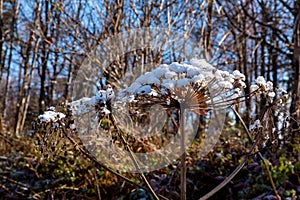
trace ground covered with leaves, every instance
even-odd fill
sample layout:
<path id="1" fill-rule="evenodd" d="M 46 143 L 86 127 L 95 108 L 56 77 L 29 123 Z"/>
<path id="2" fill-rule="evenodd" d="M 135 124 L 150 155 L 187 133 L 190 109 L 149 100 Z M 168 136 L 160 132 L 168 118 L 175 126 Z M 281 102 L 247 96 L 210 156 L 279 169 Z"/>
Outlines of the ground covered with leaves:
<path id="1" fill-rule="evenodd" d="M 30 135 L 15 137 L 6 132 L 1 132 L 0 159 L 0 199 L 154 199 L 145 189 L 145 184 L 138 174 L 123 173 L 127 178 L 141 186 L 140 188 L 102 168 L 85 155 L 60 131 L 45 127 Z M 245 166 L 225 187 L 209 199 L 276 199 L 266 168 L 267 166 L 271 174 L 278 193 L 282 199 L 296 199 L 300 197 L 300 166 L 299 157 L 300 151 L 299 138 L 294 138 L 292 142 L 285 141 L 276 149 L 264 148 L 261 152 L 266 159 L 264 163 L 257 155 L 250 155 Z M 189 149 L 187 155 L 187 199 L 198 199 L 214 188 L 230 175 L 249 151 L 247 147 L 249 142 L 241 130 L 243 128 L 237 126 L 225 129 L 213 151 L 203 158 L 194 153 L 199 146 L 196 140 Z M 180 199 L 180 162 L 178 161 L 164 168 L 145 174 L 155 192 L 169 199 Z"/>

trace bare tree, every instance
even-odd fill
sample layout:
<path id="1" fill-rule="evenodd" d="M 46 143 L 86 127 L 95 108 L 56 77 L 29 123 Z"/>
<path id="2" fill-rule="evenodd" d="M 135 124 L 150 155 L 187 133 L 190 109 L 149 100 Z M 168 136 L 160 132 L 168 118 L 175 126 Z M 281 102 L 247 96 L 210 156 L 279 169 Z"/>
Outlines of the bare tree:
<path id="1" fill-rule="evenodd" d="M 218 43 L 216 46 L 222 50 L 219 54 L 218 62 L 225 67 L 241 70 L 246 76 L 246 83 L 248 86 L 254 82 L 254 77 L 260 76 L 264 76 L 276 86 L 289 88 L 289 84 L 290 80 L 286 78 L 291 73 L 291 57 L 292 53 L 290 48 L 291 42 L 289 39 L 289 34 L 287 30 L 291 30 L 292 26 L 291 22 L 287 20 L 287 16 L 292 17 L 290 5 L 283 1 L 240 1 L 222 2 L 215 0 L 220 7 L 225 19 L 222 23 L 229 24 L 222 29 L 230 32 L 222 38 L 221 48 Z M 252 108 L 250 104 L 246 104 L 246 111 L 244 116 L 248 124 L 249 121 Z M 264 102 L 261 105 L 257 105 L 254 112 L 258 113 L 264 110 Z M 247 90 L 244 92 L 248 93 L 251 91 Z"/>
<path id="2" fill-rule="evenodd" d="M 293 119 L 292 127 L 296 130 L 294 130 L 295 137 L 297 133 L 297 129 L 299 132 L 300 118 L 300 1 L 296 0 L 295 3 L 295 11 L 296 11 L 294 23 L 294 29 L 293 38 L 294 46 L 293 67 L 293 79 L 292 96 L 292 100 L 290 112 Z"/>
<path id="3" fill-rule="evenodd" d="M 14 133 L 17 137 L 23 129 L 24 124 L 26 119 L 27 111 L 30 101 L 31 79 L 32 81 L 34 70 L 34 64 L 35 64 L 38 52 L 39 40 L 34 37 L 34 32 L 28 31 L 30 33 L 25 35 L 21 34 L 19 38 L 16 38 L 21 45 L 20 57 L 21 56 L 23 61 L 19 64 L 24 68 L 20 68 L 19 75 L 19 89 L 17 109 L 16 116 L 16 120 L 14 129 Z M 28 28 L 32 27 L 35 32 L 37 24 L 37 17 L 35 17 L 32 22 L 32 24 L 28 24 Z M 37 3 L 35 9 L 39 11 L 39 6 Z M 21 73 L 22 71 L 23 69 L 23 73 Z"/>

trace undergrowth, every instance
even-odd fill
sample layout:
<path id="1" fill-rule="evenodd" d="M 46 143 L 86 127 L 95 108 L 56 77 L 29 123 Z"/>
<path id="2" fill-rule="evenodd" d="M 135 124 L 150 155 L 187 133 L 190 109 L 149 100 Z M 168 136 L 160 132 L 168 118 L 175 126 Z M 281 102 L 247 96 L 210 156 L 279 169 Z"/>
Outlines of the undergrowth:
<path id="1" fill-rule="evenodd" d="M 98 167 L 77 149 L 62 133 L 59 129 L 54 130 L 47 128 L 36 132 L 32 136 L 26 135 L 16 138 L 6 133 L 1 133 L 0 160 L 0 199 L 128 199 L 152 199 L 151 195 L 144 190 L 130 184 L 106 170 Z M 198 199 L 224 180 L 235 168 L 248 150 L 245 146 L 246 139 L 237 136 L 237 132 L 232 129 L 228 131 L 222 135 L 213 152 L 200 159 L 197 154 L 193 154 L 193 148 L 198 148 L 197 144 L 191 146 L 187 154 L 187 199 Z M 300 181 L 299 140 L 294 140 L 294 143 L 287 143 L 276 151 L 266 148 L 262 151 L 263 155 L 268 158 L 269 167 L 278 192 L 283 199 L 295 199 L 299 198 Z M 246 165 L 234 179 L 210 199 L 274 199 L 264 163 L 254 154 L 248 160 Z M 145 174 L 155 192 L 170 199 L 180 199 L 180 165 L 175 163 L 162 169 Z M 139 184 L 144 184 L 136 174 L 122 174 Z M 47 144 L 41 141 L 48 134 Z"/>

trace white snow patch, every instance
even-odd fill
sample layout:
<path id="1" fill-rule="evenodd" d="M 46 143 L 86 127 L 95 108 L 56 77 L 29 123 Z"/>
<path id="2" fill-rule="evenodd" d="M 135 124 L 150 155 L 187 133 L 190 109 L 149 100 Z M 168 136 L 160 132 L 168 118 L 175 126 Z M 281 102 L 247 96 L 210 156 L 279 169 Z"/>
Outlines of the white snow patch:
<path id="1" fill-rule="evenodd" d="M 251 131 L 255 128 L 259 128 L 257 127 L 261 126 L 260 120 L 256 120 L 253 124 L 249 126 L 249 130 Z"/>
<path id="2" fill-rule="evenodd" d="M 194 82 L 199 82 L 200 83 L 204 81 L 205 79 L 205 78 L 203 74 L 199 74 L 199 75 L 193 77 L 192 80 Z"/>
<path id="3" fill-rule="evenodd" d="M 265 86 L 266 84 L 266 82 L 263 76 L 258 76 L 256 80 L 256 83 L 259 85 Z"/>
<path id="4" fill-rule="evenodd" d="M 101 113 L 107 115 L 111 113 L 105 106 L 102 110 L 101 108 Z"/>
<path id="5" fill-rule="evenodd" d="M 168 65 L 164 64 L 162 65 L 161 65 L 157 68 L 152 71 L 153 75 L 158 78 L 162 77 L 164 75 L 168 72 L 169 72 Z"/>
<path id="6" fill-rule="evenodd" d="M 193 66 L 189 66 L 187 69 L 187 76 L 191 77 L 196 75 L 200 74 L 200 72 L 199 68 Z"/>
<path id="7" fill-rule="evenodd" d="M 244 82 L 240 80 L 237 82 L 244 88 L 246 88 L 246 86 L 245 82 Z"/>
<path id="8" fill-rule="evenodd" d="M 287 94 L 287 91 L 281 88 L 278 88 L 277 92 L 280 93 Z"/>
<path id="9" fill-rule="evenodd" d="M 221 74 L 221 76 L 225 78 L 230 76 L 230 73 L 228 71 L 224 71 L 218 70 Z"/>
<path id="10" fill-rule="evenodd" d="M 270 91 L 272 92 L 268 92 L 268 96 L 272 98 L 274 98 L 276 94 L 274 93 L 276 92 Z"/>
<path id="11" fill-rule="evenodd" d="M 82 98 L 79 100 L 71 102 L 69 104 L 71 108 L 73 114 L 76 115 L 81 115 L 86 113 L 94 109 L 95 104 L 100 100 L 98 96 L 94 96 L 90 98 L 86 97 Z"/>
<path id="12" fill-rule="evenodd" d="M 160 82 L 160 80 L 151 72 L 147 72 L 146 74 L 142 75 L 136 79 L 136 82 L 142 84 L 142 85 L 145 84 L 159 84 Z"/>
<path id="13" fill-rule="evenodd" d="M 167 71 L 164 75 L 166 79 L 172 79 L 178 76 L 177 73 L 176 73 L 172 71 Z"/>
<path id="14" fill-rule="evenodd" d="M 214 72 L 214 75 L 217 80 L 223 80 L 224 79 L 223 76 L 222 72 L 219 70 L 218 70 Z"/>
<path id="15" fill-rule="evenodd" d="M 219 84 L 219 86 L 225 89 L 225 90 L 229 90 L 233 88 L 233 86 L 231 82 L 227 81 L 220 81 Z"/>
<path id="16" fill-rule="evenodd" d="M 175 86 L 175 81 L 174 80 L 167 79 L 163 80 L 162 85 L 162 86 L 169 89 L 173 89 Z"/>
<path id="17" fill-rule="evenodd" d="M 151 91 L 151 86 L 149 85 L 145 85 L 143 86 L 142 86 L 136 90 L 135 94 L 142 95 L 149 94 Z"/>
<path id="18" fill-rule="evenodd" d="M 242 93 L 242 90 L 239 88 L 235 88 L 234 90 L 236 94 L 238 94 L 240 97 Z"/>
<path id="19" fill-rule="evenodd" d="M 204 59 L 198 59 L 194 58 L 190 60 L 191 64 L 192 65 L 196 67 L 202 68 L 208 70 L 215 70 L 215 68 Z"/>
<path id="20" fill-rule="evenodd" d="M 257 85 L 251 85 L 250 88 L 250 92 L 253 92 L 259 89 L 259 86 Z"/>
<path id="21" fill-rule="evenodd" d="M 56 110 L 55 107 L 51 106 L 51 108 L 50 106 L 48 110 L 51 111 L 55 111 Z"/>
<path id="22" fill-rule="evenodd" d="M 129 88 L 126 89 L 126 91 L 128 91 L 130 93 L 134 93 L 140 86 L 141 88 L 141 84 L 137 82 L 135 82 L 131 84 Z"/>
<path id="23" fill-rule="evenodd" d="M 238 70 L 234 70 L 232 74 L 233 75 L 235 79 L 240 79 L 244 81 L 245 81 L 245 75 L 243 74 Z"/>
<path id="24" fill-rule="evenodd" d="M 179 79 L 177 82 L 177 86 L 180 88 L 186 86 L 188 86 L 191 81 L 191 79 L 189 78 L 182 78 L 184 79 Z"/>
<path id="25" fill-rule="evenodd" d="M 58 120 L 65 118 L 65 114 L 59 112 L 51 111 L 47 111 L 43 114 L 38 116 L 38 119 L 42 122 L 56 122 Z"/>
<path id="26" fill-rule="evenodd" d="M 184 65 L 182 65 L 177 62 L 173 62 L 169 67 L 170 70 L 175 72 L 180 73 L 186 72 L 186 66 Z"/>
<path id="27" fill-rule="evenodd" d="M 115 96 L 114 92 L 112 88 L 108 88 L 106 91 L 106 100 L 110 100 L 111 99 Z"/>
<path id="28" fill-rule="evenodd" d="M 266 84 L 266 91 L 274 90 L 273 89 L 273 83 L 270 81 L 269 80 Z"/>

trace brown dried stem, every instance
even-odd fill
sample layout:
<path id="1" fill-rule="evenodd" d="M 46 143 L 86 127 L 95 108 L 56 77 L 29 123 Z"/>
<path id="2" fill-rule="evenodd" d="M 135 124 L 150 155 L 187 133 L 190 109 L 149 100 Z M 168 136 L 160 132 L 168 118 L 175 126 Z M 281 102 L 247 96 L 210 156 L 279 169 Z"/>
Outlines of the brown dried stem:
<path id="1" fill-rule="evenodd" d="M 104 169 L 115 175 L 120 178 L 129 183 L 137 187 L 148 191 L 152 193 L 149 188 L 150 184 L 148 183 L 147 187 L 144 187 L 136 183 L 124 176 L 113 170 L 105 165 L 101 163 L 92 155 L 84 148 L 79 144 L 68 134 L 66 129 L 63 124 L 59 121 L 59 123 L 61 127 L 64 134 L 67 138 L 79 151 L 93 162 L 99 167 Z M 157 195 L 162 199 L 168 200 L 167 198 L 161 195 Z M 152 191 L 154 190 L 151 187 Z M 156 195 L 157 199 L 160 199 L 157 197 Z"/>

